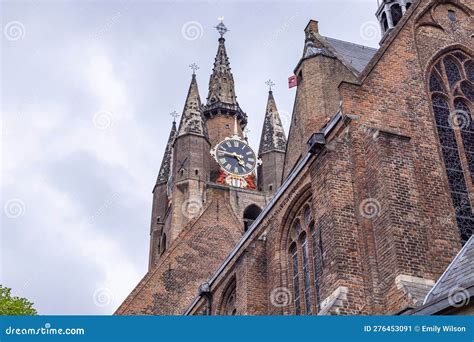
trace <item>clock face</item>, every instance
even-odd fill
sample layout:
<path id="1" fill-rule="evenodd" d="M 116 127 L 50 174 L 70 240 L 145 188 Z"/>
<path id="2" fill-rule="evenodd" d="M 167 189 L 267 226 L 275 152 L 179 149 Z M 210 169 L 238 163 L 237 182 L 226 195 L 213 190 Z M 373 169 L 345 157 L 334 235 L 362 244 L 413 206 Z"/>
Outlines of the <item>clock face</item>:
<path id="1" fill-rule="evenodd" d="M 237 139 L 227 139 L 217 145 L 215 155 L 216 160 L 225 172 L 235 175 L 242 176 L 248 175 L 254 171 L 257 165 L 257 159 L 255 154 L 251 147 L 244 142 Z"/>

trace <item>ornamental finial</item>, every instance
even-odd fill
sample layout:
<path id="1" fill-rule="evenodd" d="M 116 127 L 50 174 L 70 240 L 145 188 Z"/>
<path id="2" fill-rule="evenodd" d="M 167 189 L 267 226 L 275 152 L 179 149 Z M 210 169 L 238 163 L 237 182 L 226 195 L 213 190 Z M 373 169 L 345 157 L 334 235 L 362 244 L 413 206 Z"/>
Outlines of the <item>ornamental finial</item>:
<path id="1" fill-rule="evenodd" d="M 264 83 L 269 87 L 269 91 L 273 90 L 272 89 L 272 86 L 276 85 L 275 84 L 271 79 L 268 80 Z"/>
<path id="2" fill-rule="evenodd" d="M 196 63 L 192 63 L 192 64 L 188 66 L 193 70 L 193 74 L 194 76 L 196 72 L 199 68 L 199 67 Z"/>
<path id="3" fill-rule="evenodd" d="M 170 114 L 173 118 L 173 122 L 176 122 L 176 120 L 179 116 L 179 114 L 175 111 L 171 112 Z"/>
<path id="4" fill-rule="evenodd" d="M 221 22 L 214 28 L 216 28 L 222 39 L 225 34 L 225 33 L 229 31 L 223 22 L 224 18 L 223 16 L 222 16 L 217 19 Z"/>

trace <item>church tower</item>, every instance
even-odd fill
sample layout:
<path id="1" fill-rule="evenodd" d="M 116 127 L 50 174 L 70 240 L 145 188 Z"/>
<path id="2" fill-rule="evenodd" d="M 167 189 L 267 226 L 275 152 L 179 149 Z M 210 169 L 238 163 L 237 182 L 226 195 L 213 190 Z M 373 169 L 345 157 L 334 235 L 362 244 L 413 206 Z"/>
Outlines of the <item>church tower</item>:
<path id="1" fill-rule="evenodd" d="M 258 169 L 258 180 L 259 190 L 266 192 L 269 196 L 273 195 L 281 184 L 282 180 L 286 145 L 286 138 L 271 87 L 273 84 L 270 80 L 266 83 L 270 88 L 268 95 L 267 105 L 265 115 L 262 131 L 259 150 L 259 156 L 262 161 L 262 165 Z"/>
<path id="2" fill-rule="evenodd" d="M 268 201 L 267 193 L 258 190 L 256 176 L 261 160 L 244 137 L 243 130 L 247 123 L 247 116 L 241 109 L 236 97 L 234 81 L 225 45 L 224 35 L 228 30 L 222 22 L 216 27 L 220 35 L 217 50 L 209 83 L 209 92 L 204 106 L 201 102 L 196 75 L 197 65 L 190 65 L 193 70 L 179 125 L 173 123 L 162 164 L 154 191 L 150 238 L 149 271 L 117 311 L 118 314 L 182 314 L 196 292 L 196 288 L 200 287 L 223 261 L 250 227 Z M 279 150 L 264 142 L 262 155 L 269 160 L 270 167 L 275 164 L 273 155 L 284 153 L 285 140 L 272 95 L 266 110 L 273 115 L 265 126 Z M 264 172 L 267 183 L 281 183 L 281 176 L 270 176 L 270 170 Z"/>
<path id="3" fill-rule="evenodd" d="M 207 121 L 210 143 L 214 145 L 233 134 L 235 118 L 238 122 L 237 129 L 237 134 L 242 137 L 242 131 L 245 127 L 247 123 L 247 116 L 240 107 L 237 101 L 233 76 L 231 71 L 229 59 L 226 51 L 224 34 L 228 31 L 222 22 L 216 27 L 220 35 L 218 42 L 218 48 L 209 82 L 209 91 L 206 104 L 203 108 L 203 114 Z"/>
<path id="4" fill-rule="evenodd" d="M 167 239 L 171 244 L 182 229 L 190 220 L 199 215 L 205 202 L 205 184 L 209 179 L 209 170 L 210 160 L 209 151 L 211 146 L 208 138 L 207 127 L 204 121 L 201 110 L 201 102 L 195 72 L 193 72 L 180 123 L 173 147 L 173 154 L 171 186 L 172 190 L 172 200 L 174 204 L 171 217 L 170 227 L 167 233 Z"/>

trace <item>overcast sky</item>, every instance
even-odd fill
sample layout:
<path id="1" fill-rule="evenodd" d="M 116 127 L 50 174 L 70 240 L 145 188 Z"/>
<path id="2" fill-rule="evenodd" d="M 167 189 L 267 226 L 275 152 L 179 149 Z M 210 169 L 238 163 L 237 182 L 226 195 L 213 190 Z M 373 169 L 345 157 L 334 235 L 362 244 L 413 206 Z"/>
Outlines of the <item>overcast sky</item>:
<path id="1" fill-rule="evenodd" d="M 287 80 L 302 54 L 305 26 L 310 18 L 319 20 L 320 34 L 371 46 L 378 47 L 379 33 L 375 19 L 376 1 L 238 1 L 94 1 L 18 1 L 1 1 L 1 146 L 1 266 L 0 283 L 13 289 L 13 294 L 27 297 L 33 301 L 40 314 L 111 314 L 146 272 L 147 267 L 152 190 L 158 171 L 172 119 L 169 113 L 182 111 L 191 76 L 189 65 L 194 62 L 200 66 L 197 75 L 202 100 L 207 97 L 207 84 L 217 48 L 218 35 L 214 28 L 218 17 L 224 16 L 227 27 L 226 44 L 235 80 L 238 101 L 249 117 L 250 143 L 257 148 L 265 109 L 267 93 L 266 80 L 270 78 L 276 83 L 274 93 L 287 133 L 295 92 L 287 88 Z"/>

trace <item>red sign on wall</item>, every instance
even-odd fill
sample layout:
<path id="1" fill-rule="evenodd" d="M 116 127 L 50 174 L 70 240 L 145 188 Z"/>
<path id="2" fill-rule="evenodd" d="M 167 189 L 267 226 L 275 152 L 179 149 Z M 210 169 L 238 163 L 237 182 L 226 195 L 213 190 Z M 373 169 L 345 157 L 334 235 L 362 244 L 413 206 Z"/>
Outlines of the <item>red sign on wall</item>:
<path id="1" fill-rule="evenodd" d="M 290 77 L 289 76 L 288 83 L 289 88 L 292 88 L 297 86 L 297 77 L 294 75 Z"/>

